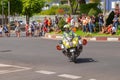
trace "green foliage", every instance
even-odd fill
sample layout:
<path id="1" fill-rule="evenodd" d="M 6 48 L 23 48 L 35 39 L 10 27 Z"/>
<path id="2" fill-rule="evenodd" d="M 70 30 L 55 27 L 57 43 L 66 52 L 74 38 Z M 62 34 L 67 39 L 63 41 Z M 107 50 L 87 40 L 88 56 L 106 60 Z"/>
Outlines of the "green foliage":
<path id="1" fill-rule="evenodd" d="M 70 13 L 70 7 L 67 5 L 62 5 L 58 6 L 53 6 L 49 8 L 51 9 L 45 10 L 40 12 L 41 15 L 55 15 L 58 14 L 60 15 L 63 14 L 61 15 L 65 14 Z M 62 14 L 62 12 L 63 12 L 63 13 Z"/>
<path id="2" fill-rule="evenodd" d="M 52 6 L 50 9 L 41 11 L 40 14 L 43 15 L 55 15 L 58 8 L 58 6 Z"/>
<path id="3" fill-rule="evenodd" d="M 31 16 L 35 13 L 39 13 L 44 5 L 45 2 L 42 0 L 22 0 L 23 4 L 23 8 L 22 12 L 24 15 L 28 15 Z"/>
<path id="4" fill-rule="evenodd" d="M 100 12 L 101 14 L 101 10 L 97 8 L 91 8 L 88 14 L 90 16 L 94 15 L 97 16 Z"/>
<path id="5" fill-rule="evenodd" d="M 70 6 L 66 5 L 60 5 L 60 7 L 59 8 L 64 10 L 65 13 L 70 13 Z"/>
<path id="6" fill-rule="evenodd" d="M 11 15 L 15 15 L 17 12 L 17 14 L 21 14 L 22 12 L 23 4 L 22 6 L 22 1 L 20 0 L 10 0 L 10 11 Z"/>
<path id="7" fill-rule="evenodd" d="M 13 15 L 16 13 L 19 14 L 22 12 L 22 1 L 20 0 L 3 0 L 4 14 L 7 15 L 8 15 L 8 1 L 10 1 L 10 14 Z M 0 15 L 2 12 L 2 4 L 1 2 L 0 5 Z M 0 0 L 0 2 L 3 1 L 1 0 Z"/>
<path id="8" fill-rule="evenodd" d="M 90 3 L 98 3 L 102 0 L 89 0 Z"/>
<path id="9" fill-rule="evenodd" d="M 61 17 L 58 23 L 59 28 L 62 30 L 63 30 L 63 27 L 66 23 L 64 19 L 62 18 Z"/>
<path id="10" fill-rule="evenodd" d="M 99 3 L 90 3 L 88 4 L 81 4 L 80 7 L 80 14 L 88 14 L 91 9 L 94 8 L 92 11 L 95 9 L 97 9 L 97 13 L 98 11 L 99 13 L 99 9 L 97 8 L 98 4 Z M 96 13 L 95 10 L 94 13 Z M 101 11 L 100 10 L 100 12 L 101 12 Z M 92 12 L 91 11 L 91 13 L 92 13 Z"/>

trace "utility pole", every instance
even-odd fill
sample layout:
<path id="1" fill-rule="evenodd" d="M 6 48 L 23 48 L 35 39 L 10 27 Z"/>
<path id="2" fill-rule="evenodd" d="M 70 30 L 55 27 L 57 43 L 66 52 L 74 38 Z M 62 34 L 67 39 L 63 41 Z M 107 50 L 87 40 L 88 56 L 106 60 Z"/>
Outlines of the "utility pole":
<path id="1" fill-rule="evenodd" d="M 3 0 L 1 1 L 2 7 L 2 27 L 4 23 L 4 5 Z"/>
<path id="2" fill-rule="evenodd" d="M 8 0 L 8 25 L 10 22 L 10 1 Z"/>
<path id="3" fill-rule="evenodd" d="M 106 0 L 104 0 L 104 13 L 103 11 L 104 19 L 104 26 L 106 26 Z"/>

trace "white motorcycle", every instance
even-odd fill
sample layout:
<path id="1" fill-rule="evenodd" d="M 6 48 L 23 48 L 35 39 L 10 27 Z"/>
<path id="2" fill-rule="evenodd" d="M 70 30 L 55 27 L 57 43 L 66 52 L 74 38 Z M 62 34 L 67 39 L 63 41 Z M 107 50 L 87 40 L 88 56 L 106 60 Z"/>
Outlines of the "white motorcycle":
<path id="1" fill-rule="evenodd" d="M 82 40 L 80 37 L 70 38 L 70 37 L 66 39 L 68 40 L 60 40 L 58 45 L 56 46 L 57 50 L 62 50 L 63 54 L 69 58 L 69 60 L 76 63 L 77 61 L 77 57 L 79 56 L 83 49 L 83 45 L 86 45 L 87 44 L 87 40 L 85 39 Z"/>

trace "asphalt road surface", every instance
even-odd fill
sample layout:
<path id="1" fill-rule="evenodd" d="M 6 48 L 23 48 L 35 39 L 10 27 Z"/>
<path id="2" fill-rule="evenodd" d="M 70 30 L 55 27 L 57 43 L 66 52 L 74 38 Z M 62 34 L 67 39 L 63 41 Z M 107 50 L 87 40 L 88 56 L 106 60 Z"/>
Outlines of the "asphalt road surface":
<path id="1" fill-rule="evenodd" d="M 120 80 L 120 42 L 88 42 L 88 44 L 82 49 L 84 49 L 78 59 L 78 63 L 69 62 L 67 58 L 60 52 L 62 51 L 57 51 L 55 47 L 58 42 L 57 40 L 53 40 L 40 38 L 33 37 L 35 38 L 24 38 L 26 37 L 18 38 L 14 37 L 8 38 L 3 37 L 5 38 L 0 38 L 0 80 Z"/>

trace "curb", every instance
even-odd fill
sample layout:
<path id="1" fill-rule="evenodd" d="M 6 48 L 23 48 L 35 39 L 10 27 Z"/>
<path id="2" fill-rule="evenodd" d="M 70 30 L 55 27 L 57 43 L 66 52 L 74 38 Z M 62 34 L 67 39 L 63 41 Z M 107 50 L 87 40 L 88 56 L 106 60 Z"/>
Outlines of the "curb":
<path id="1" fill-rule="evenodd" d="M 87 39 L 89 41 L 120 41 L 120 37 L 82 37 L 82 39 Z M 57 40 L 62 39 L 62 35 L 52 34 L 53 35 L 49 34 L 45 34 L 45 38 L 52 39 L 56 39 Z"/>

